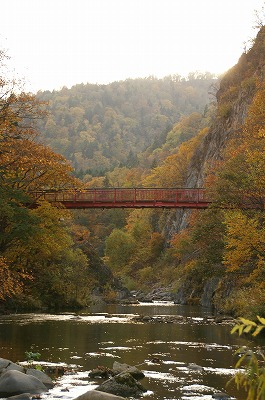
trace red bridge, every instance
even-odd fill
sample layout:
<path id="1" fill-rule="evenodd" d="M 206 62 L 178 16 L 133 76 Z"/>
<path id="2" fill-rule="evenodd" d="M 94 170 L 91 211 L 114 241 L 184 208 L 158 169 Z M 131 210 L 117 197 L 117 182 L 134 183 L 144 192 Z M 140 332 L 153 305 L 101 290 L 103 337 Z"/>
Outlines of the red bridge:
<path id="1" fill-rule="evenodd" d="M 207 198 L 205 189 L 199 188 L 188 189 L 168 188 L 93 188 L 95 189 L 75 190 L 37 191 L 31 193 L 34 198 L 38 200 L 44 199 L 51 203 L 60 203 L 69 209 L 102 208 L 181 208 L 202 209 L 207 208 L 210 202 Z"/>

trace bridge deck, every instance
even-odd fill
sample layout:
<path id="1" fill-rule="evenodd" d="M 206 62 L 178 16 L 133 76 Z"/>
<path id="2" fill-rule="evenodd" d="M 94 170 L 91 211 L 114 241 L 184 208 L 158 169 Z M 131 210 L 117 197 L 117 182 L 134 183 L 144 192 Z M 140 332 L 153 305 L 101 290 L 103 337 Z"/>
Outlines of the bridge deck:
<path id="1" fill-rule="evenodd" d="M 42 191 L 32 192 L 32 196 L 36 199 L 44 199 L 52 203 L 60 203 L 69 209 L 102 208 L 189 208 L 197 208 L 202 209 L 207 208 L 210 202 L 207 199 L 205 189 L 200 188 L 190 189 L 166 188 L 94 188 L 96 189 L 74 190 Z"/>

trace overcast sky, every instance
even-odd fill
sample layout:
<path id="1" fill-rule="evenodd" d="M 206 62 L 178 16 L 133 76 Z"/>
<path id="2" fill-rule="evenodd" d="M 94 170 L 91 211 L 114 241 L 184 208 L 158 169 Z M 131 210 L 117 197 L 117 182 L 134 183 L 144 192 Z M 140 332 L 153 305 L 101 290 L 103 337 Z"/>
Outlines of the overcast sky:
<path id="1" fill-rule="evenodd" d="M 234 65 L 244 50 L 244 43 L 255 37 L 257 32 L 252 29 L 256 21 L 255 10 L 260 11 L 265 0 L 1 0 L 0 47 L 6 49 L 11 59 L 8 65 L 16 70 L 18 77 L 25 78 L 26 89 L 31 91 L 60 89 L 63 85 L 69 87 L 78 83 L 108 83 L 113 81 L 153 75 L 160 77 L 177 73 L 185 77 L 191 71 L 207 71 L 218 74 L 224 72 Z"/>

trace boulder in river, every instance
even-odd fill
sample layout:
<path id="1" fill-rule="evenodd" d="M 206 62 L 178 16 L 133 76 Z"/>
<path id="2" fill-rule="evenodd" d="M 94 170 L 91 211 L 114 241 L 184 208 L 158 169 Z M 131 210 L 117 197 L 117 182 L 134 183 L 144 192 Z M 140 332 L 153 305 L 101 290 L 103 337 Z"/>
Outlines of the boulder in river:
<path id="1" fill-rule="evenodd" d="M 200 372 L 204 371 L 204 368 L 201 366 L 194 363 L 190 363 L 189 362 L 188 367 L 190 370 L 200 371 Z"/>
<path id="2" fill-rule="evenodd" d="M 89 377 L 94 379 L 98 379 L 100 378 L 107 379 L 114 375 L 114 374 L 113 370 L 103 366 L 99 366 L 93 369 L 89 372 Z"/>
<path id="3" fill-rule="evenodd" d="M 48 389 L 50 389 L 54 387 L 54 384 L 51 378 L 43 372 L 39 370 L 32 368 L 30 368 L 26 370 L 26 374 L 32 376 L 33 376 L 41 381 L 47 388 Z"/>
<path id="4" fill-rule="evenodd" d="M 22 394 L 17 395 L 13 396 L 11 396 L 7 399 L 10 400 L 32 400 L 32 395 L 29 393 L 24 393 Z"/>
<path id="5" fill-rule="evenodd" d="M 120 363 L 116 361 L 114 361 L 113 366 L 113 371 L 115 375 L 118 374 L 125 372 L 130 373 L 136 380 L 141 379 L 142 379 L 145 377 L 144 373 L 134 366 L 131 366 L 125 363 Z"/>
<path id="6" fill-rule="evenodd" d="M 218 400 L 227 400 L 232 399 L 228 394 L 221 392 L 217 392 L 211 396 L 213 397 L 211 398 Z"/>
<path id="7" fill-rule="evenodd" d="M 47 392 L 47 388 L 40 380 L 33 376 L 27 375 L 19 371 L 13 370 L 5 372 L 0 376 L 0 397 L 9 397 L 11 396 L 25 393 L 36 394 Z"/>
<path id="8" fill-rule="evenodd" d="M 146 390 L 131 374 L 127 372 L 123 372 L 111 378 L 104 382 L 96 388 L 96 390 L 113 394 L 124 397 L 138 397 L 142 395 Z"/>
<path id="9" fill-rule="evenodd" d="M 9 359 L 0 358 L 0 374 L 1 374 L 9 370 L 16 370 L 22 372 L 24 372 L 24 368 L 21 366 L 12 362 L 13 361 L 7 360 Z"/>
<path id="10" fill-rule="evenodd" d="M 81 395 L 74 399 L 75 400 L 124 400 L 124 397 L 114 395 L 106 392 L 102 392 L 97 390 L 91 390 Z"/>

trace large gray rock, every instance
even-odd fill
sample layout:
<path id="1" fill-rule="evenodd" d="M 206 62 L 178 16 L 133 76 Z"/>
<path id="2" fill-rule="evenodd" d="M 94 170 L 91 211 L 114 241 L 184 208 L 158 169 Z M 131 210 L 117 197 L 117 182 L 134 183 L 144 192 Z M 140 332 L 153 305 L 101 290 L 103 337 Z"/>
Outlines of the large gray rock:
<path id="1" fill-rule="evenodd" d="M 125 372 L 127 372 L 131 374 L 136 380 L 138 379 L 142 379 L 145 377 L 144 373 L 134 366 L 131 366 L 125 363 L 120 363 L 116 361 L 114 361 L 113 366 L 113 371 L 115 375 L 118 374 Z"/>
<path id="2" fill-rule="evenodd" d="M 9 359 L 0 358 L 0 374 L 9 370 L 16 370 L 22 372 L 24 371 L 24 368 L 21 366 L 12 362 L 13 361 L 7 360 Z"/>
<path id="3" fill-rule="evenodd" d="M 147 390 L 135 379 L 134 379 L 130 373 L 126 372 L 127 373 L 122 373 L 115 376 L 111 378 L 104 382 L 96 388 L 96 390 L 113 394 L 118 396 L 127 397 L 138 397 L 142 395 Z"/>
<path id="4" fill-rule="evenodd" d="M 208 308 L 212 307 L 214 294 L 218 286 L 220 279 L 219 277 L 215 277 L 210 279 L 205 283 L 204 287 L 200 302 L 203 307 L 208 307 Z"/>
<path id="5" fill-rule="evenodd" d="M 32 376 L 33 376 L 39 380 L 49 389 L 54 387 L 54 384 L 51 378 L 43 372 L 39 370 L 31 368 L 29 369 L 27 369 L 26 374 Z"/>
<path id="6" fill-rule="evenodd" d="M 103 392 L 101 392 L 97 390 L 91 390 L 81 395 L 74 399 L 75 400 L 124 400 L 124 397 L 117 396 L 109 393 Z"/>
<path id="7" fill-rule="evenodd" d="M 29 393 L 24 393 L 22 394 L 21 394 L 9 397 L 8 400 L 32 400 L 32 395 Z"/>
<path id="8" fill-rule="evenodd" d="M 47 392 L 46 386 L 38 379 L 33 376 L 27 375 L 19 371 L 14 370 L 10 370 L 2 374 L 0 378 L 0 397 L 9 397 L 11 396 L 25 393 L 36 394 Z"/>

